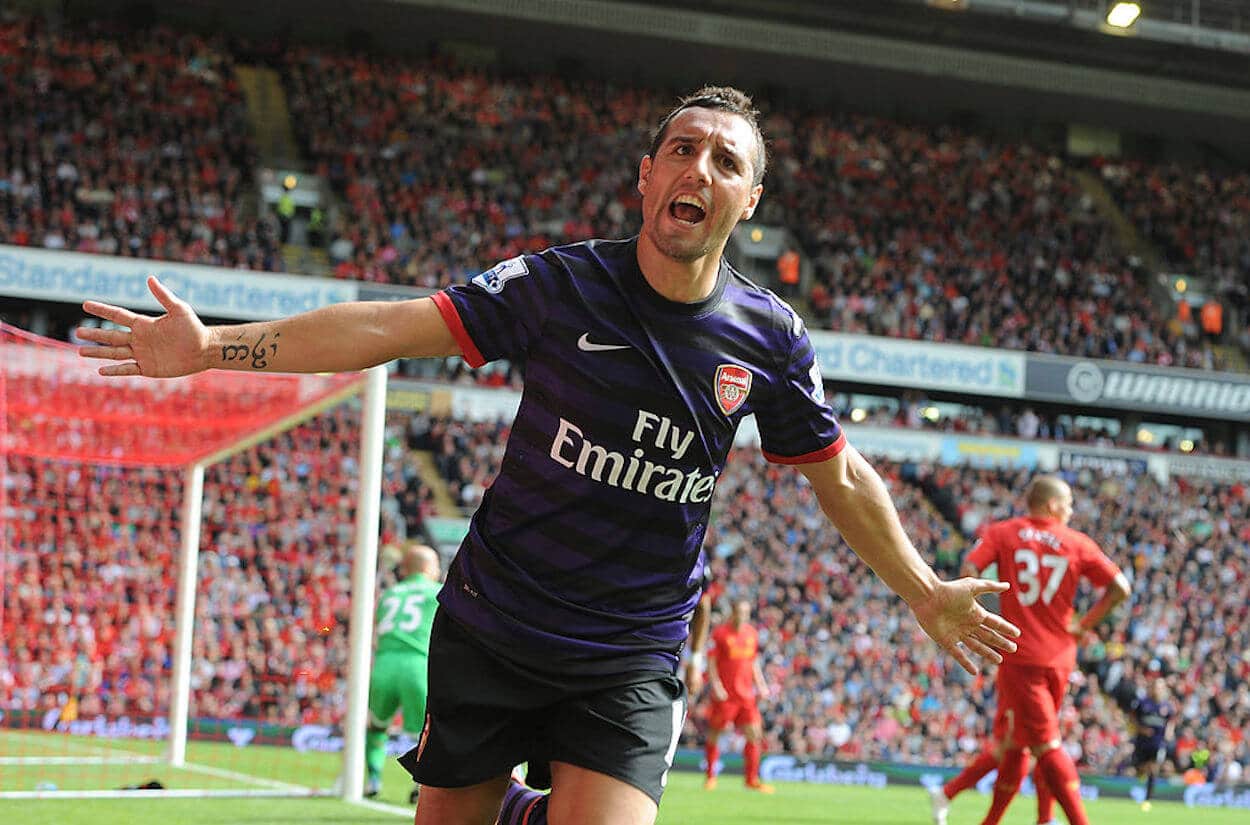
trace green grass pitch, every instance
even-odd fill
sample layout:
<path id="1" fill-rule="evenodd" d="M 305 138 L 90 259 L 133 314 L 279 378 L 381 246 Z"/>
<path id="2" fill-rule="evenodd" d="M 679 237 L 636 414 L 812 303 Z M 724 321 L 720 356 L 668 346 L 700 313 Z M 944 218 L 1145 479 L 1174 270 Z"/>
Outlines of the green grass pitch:
<path id="1" fill-rule="evenodd" d="M 744 791 L 736 777 L 724 777 L 716 792 L 704 792 L 698 775 L 682 773 L 673 775 L 658 820 L 661 825 L 924 825 L 929 822 L 927 795 L 918 787 L 894 787 L 878 790 L 863 788 L 780 783 L 776 795 L 766 796 Z M 406 817 L 327 799 L 288 800 L 284 799 L 125 799 L 121 800 L 0 801 L 0 822 L 27 825 L 126 825 L 152 823 L 163 825 L 360 825 L 411 821 Z M 1148 814 L 1126 800 L 1102 800 L 1087 807 L 1094 825 L 1189 825 L 1199 820 L 1205 825 L 1245 825 L 1246 811 L 1186 808 L 1178 803 L 1157 803 Z M 976 825 L 988 807 L 988 797 L 971 792 L 954 801 L 949 825 Z M 407 784 L 401 768 L 389 766 L 381 802 L 406 807 Z M 1021 797 L 1014 803 L 1005 821 L 1009 825 L 1032 825 L 1035 820 L 1032 798 Z"/>

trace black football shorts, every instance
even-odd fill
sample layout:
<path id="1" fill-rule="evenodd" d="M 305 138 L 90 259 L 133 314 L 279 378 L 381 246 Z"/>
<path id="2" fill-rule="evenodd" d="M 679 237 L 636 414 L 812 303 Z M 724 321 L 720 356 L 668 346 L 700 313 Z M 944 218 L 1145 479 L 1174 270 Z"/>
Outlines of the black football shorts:
<path id="1" fill-rule="evenodd" d="M 527 667 L 491 652 L 440 609 L 434 620 L 429 650 L 427 716 L 418 746 L 398 760 L 420 784 L 435 787 L 466 787 L 506 774 L 518 763 L 533 761 L 561 761 L 611 776 L 640 789 L 659 804 L 686 713 L 685 687 L 673 674 L 651 671 L 613 676 L 570 676 Z"/>

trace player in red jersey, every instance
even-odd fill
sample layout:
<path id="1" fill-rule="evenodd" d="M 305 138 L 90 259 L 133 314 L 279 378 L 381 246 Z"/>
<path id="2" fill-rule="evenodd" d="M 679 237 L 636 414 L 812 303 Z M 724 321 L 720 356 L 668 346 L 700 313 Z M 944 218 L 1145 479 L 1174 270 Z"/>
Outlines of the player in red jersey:
<path id="1" fill-rule="evenodd" d="M 964 571 L 974 570 L 1012 585 L 1000 598 L 1002 616 L 1023 629 L 1017 653 L 998 667 L 998 705 L 994 728 L 995 748 L 985 753 L 943 789 L 933 791 L 933 816 L 937 825 L 944 825 L 950 797 L 974 783 L 996 762 L 999 772 L 985 825 L 998 825 L 1010 801 L 1018 792 L 1028 766 L 1028 751 L 1038 760 L 1036 775 L 1040 789 L 1054 796 L 1073 825 L 1089 825 L 1079 794 L 1079 779 L 1070 756 L 1061 746 L 1057 716 L 1075 660 L 1076 642 L 1101 621 L 1114 606 L 1129 596 L 1130 588 L 1126 578 L 1090 537 L 1067 526 L 1072 514 L 1072 492 L 1060 478 L 1042 475 L 1031 482 L 1024 495 L 1029 515 L 990 524 L 965 560 Z M 1073 605 L 1079 580 L 1083 578 L 1105 591 L 1084 617 L 1076 618 Z"/>
<path id="2" fill-rule="evenodd" d="M 705 748 L 707 767 L 706 789 L 711 790 L 717 785 L 716 766 L 719 756 L 719 738 L 731 724 L 738 726 L 746 736 L 747 741 L 744 750 L 746 788 L 772 794 L 773 787 L 761 782 L 759 775 L 763 737 L 762 720 L 758 706 L 758 695 L 767 693 L 767 686 L 757 658 L 759 647 L 758 632 L 750 623 L 751 605 L 747 600 L 735 601 L 731 621 L 717 627 L 711 634 L 712 647 L 707 676 L 713 699 Z"/>

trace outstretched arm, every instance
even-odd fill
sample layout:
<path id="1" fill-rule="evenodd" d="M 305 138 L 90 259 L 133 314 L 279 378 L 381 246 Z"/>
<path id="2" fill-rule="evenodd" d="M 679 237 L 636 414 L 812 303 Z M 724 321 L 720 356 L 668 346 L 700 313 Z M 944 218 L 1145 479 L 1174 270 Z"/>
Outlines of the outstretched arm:
<path id="1" fill-rule="evenodd" d="M 282 319 L 234 325 L 205 327 L 188 304 L 175 296 L 154 277 L 148 277 L 149 288 L 165 310 L 165 315 L 154 317 L 138 314 L 120 307 L 89 301 L 83 304 L 84 311 L 128 328 L 123 330 L 80 327 L 78 336 L 97 345 L 79 348 L 82 356 L 118 362 L 99 368 L 101 376 L 177 377 L 212 368 L 274 372 L 337 372 L 359 370 L 402 357 L 420 357 L 458 354 L 459 347 L 431 298 L 394 302 L 353 302 L 337 304 Z"/>
<path id="2" fill-rule="evenodd" d="M 981 579 L 965 578 L 950 582 L 940 580 L 907 538 L 889 494 L 876 472 L 854 448 L 849 446 L 829 460 L 799 466 L 813 487 L 824 512 L 852 548 L 911 608 L 925 632 L 972 674 L 978 670 L 968 651 L 995 663 L 1003 661 L 1000 652 L 1012 652 L 1017 648 L 1011 638 L 1020 636 L 1019 628 L 987 610 L 976 601 L 977 595 L 1006 591 L 1008 584 Z"/>

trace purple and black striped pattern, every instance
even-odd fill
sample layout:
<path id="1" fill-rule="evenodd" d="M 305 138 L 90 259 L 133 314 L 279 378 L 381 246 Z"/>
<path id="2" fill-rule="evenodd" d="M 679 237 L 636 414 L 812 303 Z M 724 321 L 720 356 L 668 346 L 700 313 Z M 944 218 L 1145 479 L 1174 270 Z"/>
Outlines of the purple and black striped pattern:
<path id="1" fill-rule="evenodd" d="M 713 294 L 694 304 L 671 303 L 653 290 L 637 266 L 636 240 L 583 242 L 504 262 L 466 284 L 438 293 L 434 300 L 473 367 L 502 357 L 525 360 L 526 385 L 498 478 L 483 499 L 439 597 L 445 610 L 496 652 L 553 671 L 608 675 L 644 670 L 673 671 L 703 582 L 702 544 L 713 492 L 742 417 L 756 414 L 765 455 L 772 461 L 795 464 L 829 459 L 841 450 L 846 440 L 824 398 L 810 342 L 798 317 L 771 293 L 747 281 L 723 261 Z"/>

